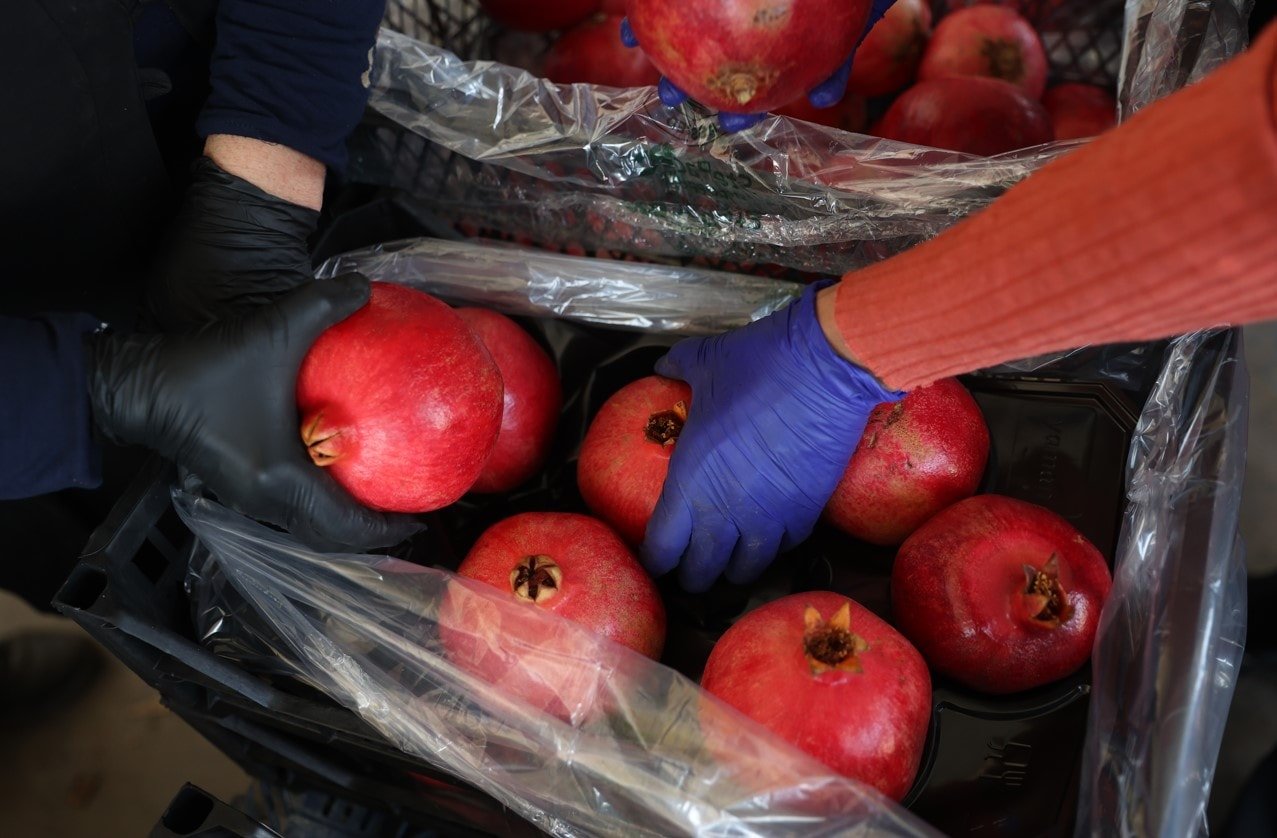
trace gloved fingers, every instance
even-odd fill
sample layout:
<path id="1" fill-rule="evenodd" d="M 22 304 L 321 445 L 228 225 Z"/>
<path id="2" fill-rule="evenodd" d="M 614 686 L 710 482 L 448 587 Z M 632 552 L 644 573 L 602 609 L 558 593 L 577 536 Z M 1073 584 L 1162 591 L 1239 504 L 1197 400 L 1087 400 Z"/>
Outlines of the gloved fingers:
<path id="1" fill-rule="evenodd" d="M 627 17 L 622 19 L 620 26 L 620 38 L 624 46 L 628 48 L 635 48 L 639 46 L 639 42 L 631 27 Z"/>
<path id="2" fill-rule="evenodd" d="M 662 76 L 658 84 L 658 95 L 663 104 L 669 107 L 676 107 L 684 102 L 689 97 L 686 93 L 676 86 L 666 78 Z"/>
<path id="3" fill-rule="evenodd" d="M 722 573 L 734 551 L 740 536 L 735 524 L 716 511 L 707 509 L 693 517 L 693 528 L 687 551 L 680 562 L 678 571 L 680 586 L 690 593 L 698 593 L 709 589 Z"/>
<path id="4" fill-rule="evenodd" d="M 370 284 L 367 278 L 357 273 L 347 273 L 328 280 L 311 282 L 281 297 L 278 302 L 276 311 L 288 328 L 288 338 L 299 362 L 322 332 L 349 316 L 368 302 L 370 295 Z"/>
<path id="5" fill-rule="evenodd" d="M 811 534 L 819 518 L 820 509 L 816 511 L 813 515 L 798 517 L 788 522 L 783 536 L 780 543 L 780 552 L 787 552 L 805 541 Z"/>
<path id="6" fill-rule="evenodd" d="M 424 522 L 413 516 L 375 511 L 360 504 L 330 477 L 311 464 L 307 463 L 308 470 L 317 473 L 307 475 L 306 485 L 300 489 L 306 499 L 299 503 L 290 529 L 298 538 L 315 546 L 362 550 L 393 546 L 425 528 Z"/>
<path id="7" fill-rule="evenodd" d="M 677 479 L 671 474 L 667 479 L 653 514 L 649 520 L 640 553 L 642 564 L 651 575 L 660 576 L 673 569 L 687 549 L 692 534 L 692 519 L 690 510 Z"/>
<path id="8" fill-rule="evenodd" d="M 719 112 L 718 117 L 719 127 L 726 133 L 736 133 L 752 127 L 767 117 L 768 113 L 760 113 L 746 114 Z"/>
<path id="9" fill-rule="evenodd" d="M 779 523 L 771 522 L 748 528 L 748 532 L 743 530 L 727 566 L 725 575 L 727 580 L 735 584 L 748 584 L 754 582 L 775 559 L 780 550 L 784 529 Z"/>
<path id="10" fill-rule="evenodd" d="M 808 99 L 812 106 L 819 108 L 834 107 L 843 97 L 845 92 L 852 66 L 852 57 L 849 56 L 828 79 L 815 87 L 808 94 Z"/>
<path id="11" fill-rule="evenodd" d="M 708 338 L 687 338 L 678 342 L 672 347 L 656 362 L 654 369 L 657 374 L 669 378 L 681 380 L 691 383 L 687 377 L 700 367 L 700 362 L 702 349 Z"/>
<path id="12" fill-rule="evenodd" d="M 897 0 L 873 0 L 869 15 L 863 32 L 860 41 L 861 43 L 872 29 L 885 15 L 895 3 Z"/>

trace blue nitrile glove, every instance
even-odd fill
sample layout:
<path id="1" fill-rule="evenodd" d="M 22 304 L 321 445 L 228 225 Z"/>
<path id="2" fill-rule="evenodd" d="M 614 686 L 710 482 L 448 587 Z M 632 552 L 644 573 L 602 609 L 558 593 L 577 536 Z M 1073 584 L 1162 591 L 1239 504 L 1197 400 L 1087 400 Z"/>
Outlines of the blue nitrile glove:
<path id="1" fill-rule="evenodd" d="M 847 58 L 829 78 L 809 91 L 808 98 L 813 107 L 826 108 L 834 106 L 842 99 L 845 92 L 856 50 L 876 24 L 894 4 L 895 0 L 873 0 L 866 26 Z M 748 129 L 766 117 L 766 113 L 747 114 L 720 112 L 718 118 L 720 128 L 728 134 Z M 658 85 L 658 93 L 661 100 L 667 107 L 676 107 L 688 98 L 687 94 L 663 76 Z M 626 47 L 635 48 L 640 46 L 627 18 L 622 20 L 620 31 L 621 40 Z"/>
<path id="2" fill-rule="evenodd" d="M 688 382 L 693 392 L 689 416 L 674 448 L 663 492 L 647 528 L 641 555 L 647 570 L 657 576 L 678 567 L 681 586 L 692 592 L 706 590 L 723 572 L 731 583 L 754 581 L 780 552 L 806 540 L 851 459 L 873 407 L 904 395 L 887 389 L 865 370 L 838 355 L 826 338 L 816 317 L 816 285 L 789 306 L 751 324 L 719 336 L 683 340 L 656 364 L 657 373 Z"/>

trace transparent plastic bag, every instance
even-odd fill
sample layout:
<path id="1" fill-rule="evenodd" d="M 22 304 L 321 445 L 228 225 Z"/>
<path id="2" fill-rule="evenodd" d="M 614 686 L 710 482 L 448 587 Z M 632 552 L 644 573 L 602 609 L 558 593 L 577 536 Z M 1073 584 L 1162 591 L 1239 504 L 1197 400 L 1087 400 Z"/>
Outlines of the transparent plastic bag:
<path id="1" fill-rule="evenodd" d="M 988 158 L 898 143 L 775 116 L 740 134 L 722 135 L 712 114 L 689 104 L 667 109 L 652 88 L 619 89 L 585 85 L 554 85 L 523 70 L 490 61 L 464 61 L 446 50 L 385 29 L 377 43 L 370 108 L 376 115 L 353 140 L 351 178 L 397 189 L 410 211 L 470 235 L 500 236 L 577 250 L 682 259 L 732 270 L 777 265 L 804 272 L 841 274 L 908 248 L 985 205 L 1032 171 L 1078 146 L 1079 141 L 1055 143 Z M 1042 3 L 1037 11 L 1054 78 L 1112 84 L 1120 77 L 1119 97 L 1129 113 L 1201 76 L 1245 45 L 1247 0 L 1130 0 L 1124 9 L 1121 0 Z"/>
<path id="2" fill-rule="evenodd" d="M 197 622 L 220 649 L 295 675 L 358 713 L 397 746 L 482 789 L 553 834 L 932 834 L 916 818 L 855 783 L 836 777 L 704 694 L 676 672 L 608 643 L 569 623 L 443 572 L 383 557 L 322 555 L 206 501 L 178 494 L 179 510 L 208 553 L 195 560 Z M 1116 555 L 1117 571 L 1096 644 L 1076 834 L 1193 836 L 1199 832 L 1245 634 L 1245 577 L 1236 539 L 1247 408 L 1246 381 L 1237 332 L 1205 332 L 1168 343 L 1057 358 L 1050 375 L 1102 377 L 1112 371 L 1120 384 L 1135 359 L 1164 358 L 1142 412 L 1130 455 L 1127 511 Z M 576 673 L 567 721 L 532 709 L 452 661 L 439 629 L 441 614 L 459 614 L 456 602 L 498 617 L 507 628 L 505 649 L 538 672 L 569 668 Z"/>

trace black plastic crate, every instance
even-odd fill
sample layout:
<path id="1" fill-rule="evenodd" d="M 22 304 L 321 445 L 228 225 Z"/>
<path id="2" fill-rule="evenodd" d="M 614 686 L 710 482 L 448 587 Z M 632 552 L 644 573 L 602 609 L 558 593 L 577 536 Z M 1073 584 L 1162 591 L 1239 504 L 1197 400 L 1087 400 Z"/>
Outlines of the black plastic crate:
<path id="1" fill-rule="evenodd" d="M 279 838 L 279 833 L 264 826 L 260 822 L 234 807 L 227 804 L 195 785 L 187 783 L 179 790 L 149 834 L 150 838 L 178 838 L 183 835 L 195 838 Z"/>
<path id="2" fill-rule="evenodd" d="M 164 702 L 257 777 L 298 787 L 319 786 L 404 816 L 500 834 L 532 833 L 532 827 L 492 799 L 394 747 L 353 713 L 267 665 L 257 674 L 199 644 L 184 586 L 191 541 L 168 503 L 172 472 L 159 460 L 150 463 L 95 537 L 55 603 L 161 693 Z M 1120 524 L 1126 454 L 1140 406 L 1160 366 L 1161 350 L 1151 347 L 1133 355 L 1121 348 L 1093 351 L 1090 360 L 1070 359 L 1070 369 L 1104 370 L 1106 384 L 1082 374 L 1051 373 L 984 375 L 965 379 L 991 427 L 992 449 L 982 488 L 1045 505 L 1070 519 L 1112 561 Z M 951 835 L 1065 835 L 1076 806 L 1076 781 L 1085 730 L 1089 675 L 1085 670 L 1066 680 L 1014 696 L 987 698 L 937 678 L 932 726 L 921 771 L 905 804 Z M 421 539 L 393 551 L 402 558 L 453 567 L 487 525 L 516 512 L 537 509 L 584 510 L 575 488 L 575 452 L 590 418 L 613 391 L 648 372 L 670 339 L 593 329 L 556 320 L 527 323 L 550 348 L 560 367 L 566 399 L 554 452 L 541 480 L 507 496 L 465 500 L 437 514 Z M 747 609 L 797 590 L 839 590 L 887 617 L 890 549 L 871 547 L 822 525 L 808 542 L 776 563 L 760 582 L 747 588 L 722 584 L 694 598 L 663 581 L 669 625 L 665 662 L 695 679 L 718 636 Z M 266 654 L 248 655 L 249 667 L 269 662 Z M 253 619 L 231 608 L 231 619 Z M 243 656 L 232 642 L 225 650 Z"/>

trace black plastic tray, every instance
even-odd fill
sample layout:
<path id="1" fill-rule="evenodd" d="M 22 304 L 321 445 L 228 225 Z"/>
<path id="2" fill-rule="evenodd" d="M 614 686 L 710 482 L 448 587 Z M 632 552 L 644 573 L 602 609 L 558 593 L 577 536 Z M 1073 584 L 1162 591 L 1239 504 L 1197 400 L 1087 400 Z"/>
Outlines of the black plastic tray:
<path id="1" fill-rule="evenodd" d="M 266 827 L 240 810 L 227 804 L 195 785 L 187 783 L 176 794 L 149 834 L 150 838 L 178 838 L 183 835 L 195 838 L 280 838 L 279 833 Z"/>
<path id="2" fill-rule="evenodd" d="M 165 702 L 253 774 L 294 786 L 318 786 L 423 822 L 455 824 L 460 831 L 532 835 L 531 826 L 492 799 L 399 751 L 351 712 L 286 677 L 248 670 L 267 659 L 229 643 L 221 651 L 240 655 L 243 666 L 198 644 L 184 585 L 190 538 L 168 504 L 169 467 L 154 460 L 94 536 L 83 558 L 54 602 L 160 692 Z M 1076 781 L 1086 716 L 1089 675 L 1085 670 L 1062 682 L 1018 695 L 991 699 L 937 679 L 933 719 L 922 768 L 905 804 L 947 833 L 1002 836 L 1066 834 L 1075 810 Z M 964 378 L 991 426 L 992 450 L 982 489 L 1012 495 L 1047 506 L 1068 518 L 1111 559 L 1122 516 L 1124 461 L 1139 407 L 1160 364 L 1161 352 L 1154 347 L 1133 355 L 1117 349 L 1080 366 L 1105 372 L 1109 383 L 1051 373 L 992 375 Z M 568 395 L 550 464 L 539 482 L 505 497 L 468 499 L 435 515 L 423 537 L 391 552 L 406 559 L 454 567 L 477 536 L 490 524 L 520 510 L 585 509 L 575 488 L 575 452 L 590 418 L 611 392 L 649 371 L 670 340 L 596 329 L 558 321 L 526 323 L 557 359 Z M 806 544 L 779 560 L 760 582 L 747 588 L 724 584 L 693 598 L 662 582 L 670 620 L 665 662 L 695 679 L 716 639 L 731 622 L 752 607 L 795 591 L 825 589 L 843 592 L 888 618 L 890 550 L 865 545 L 822 525 Z"/>

